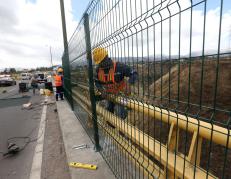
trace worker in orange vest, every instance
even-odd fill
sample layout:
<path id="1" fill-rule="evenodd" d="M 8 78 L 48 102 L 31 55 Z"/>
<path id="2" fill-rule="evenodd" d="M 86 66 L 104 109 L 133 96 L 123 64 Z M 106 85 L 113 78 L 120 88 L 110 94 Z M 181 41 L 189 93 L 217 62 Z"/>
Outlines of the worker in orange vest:
<path id="1" fill-rule="evenodd" d="M 57 73 L 54 78 L 55 82 L 56 90 L 56 101 L 58 101 L 58 100 L 59 95 L 62 101 L 63 99 L 63 92 L 64 94 L 63 85 L 63 70 L 60 66 L 57 70 Z"/>
<path id="2" fill-rule="evenodd" d="M 122 93 L 126 95 L 130 93 L 130 85 L 135 83 L 135 82 L 138 78 L 138 73 L 123 63 L 114 61 L 110 58 L 108 56 L 108 51 L 104 48 L 96 48 L 93 52 L 93 59 L 96 65 L 98 65 L 96 69 L 95 84 L 97 88 L 101 93 L 101 96 L 104 100 L 107 94 L 112 94 L 116 95 L 120 93 Z M 113 113 L 115 112 L 120 118 L 125 119 L 127 116 L 127 111 L 125 107 L 121 105 L 117 105 L 113 102 L 112 101 L 108 101 L 107 108 L 107 110 Z M 127 84 L 124 78 L 129 76 L 129 81 L 128 79 L 129 84 Z"/>

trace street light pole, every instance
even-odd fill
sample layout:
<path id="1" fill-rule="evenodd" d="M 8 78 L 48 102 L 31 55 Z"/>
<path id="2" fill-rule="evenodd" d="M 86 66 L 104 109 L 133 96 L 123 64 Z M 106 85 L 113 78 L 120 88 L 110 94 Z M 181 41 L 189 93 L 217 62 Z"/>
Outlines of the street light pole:
<path id="1" fill-rule="evenodd" d="M 50 48 L 50 58 L 52 67 L 53 69 L 53 61 L 52 56 L 51 45 Z"/>

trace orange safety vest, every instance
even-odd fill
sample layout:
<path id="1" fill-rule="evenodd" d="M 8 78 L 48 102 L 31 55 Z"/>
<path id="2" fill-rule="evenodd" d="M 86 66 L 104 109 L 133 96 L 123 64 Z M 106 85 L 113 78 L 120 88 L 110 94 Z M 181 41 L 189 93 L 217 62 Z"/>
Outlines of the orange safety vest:
<path id="1" fill-rule="evenodd" d="M 123 80 L 117 83 L 115 80 L 115 74 L 116 66 L 116 62 L 113 61 L 113 68 L 110 69 L 108 73 L 109 74 L 105 74 L 104 70 L 101 68 L 99 68 L 98 74 L 98 78 L 100 82 L 105 83 L 103 84 L 106 89 L 106 92 L 114 94 L 117 94 L 122 91 L 125 92 L 126 86 L 126 82 Z"/>
<path id="2" fill-rule="evenodd" d="M 58 75 L 56 75 L 55 78 L 55 85 L 56 87 L 61 86 L 62 86 L 62 77 Z"/>

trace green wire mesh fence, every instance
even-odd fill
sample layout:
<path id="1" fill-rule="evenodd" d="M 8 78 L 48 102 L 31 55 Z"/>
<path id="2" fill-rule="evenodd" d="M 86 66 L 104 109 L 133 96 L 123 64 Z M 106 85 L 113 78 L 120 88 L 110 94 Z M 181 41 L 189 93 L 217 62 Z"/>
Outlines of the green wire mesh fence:
<path id="1" fill-rule="evenodd" d="M 65 80 L 71 80 L 72 96 L 74 103 L 74 110 L 89 135 L 117 178 L 231 178 L 229 170 L 231 162 L 230 150 L 231 146 L 230 136 L 231 108 L 231 55 L 230 51 L 231 31 L 231 6 L 228 0 L 207 1 L 202 0 L 94 0 L 90 3 L 69 42 L 68 47 L 70 63 L 71 77 Z M 100 64 L 94 63 L 95 58 L 93 51 L 101 48 L 100 54 L 104 54 L 103 59 Z"/>

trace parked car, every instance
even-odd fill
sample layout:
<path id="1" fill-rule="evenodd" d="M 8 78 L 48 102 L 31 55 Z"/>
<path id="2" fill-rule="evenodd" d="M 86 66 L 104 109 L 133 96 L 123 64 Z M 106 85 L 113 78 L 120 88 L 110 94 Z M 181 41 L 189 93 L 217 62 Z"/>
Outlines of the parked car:
<path id="1" fill-rule="evenodd" d="M 40 72 L 36 74 L 37 78 L 37 82 L 40 83 L 46 83 L 47 81 L 46 75 L 44 73 Z"/>
<path id="2" fill-rule="evenodd" d="M 0 86 L 9 86 L 16 85 L 16 81 L 9 75 L 0 75 Z"/>

